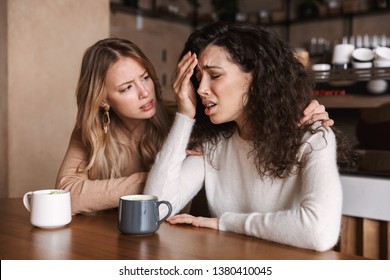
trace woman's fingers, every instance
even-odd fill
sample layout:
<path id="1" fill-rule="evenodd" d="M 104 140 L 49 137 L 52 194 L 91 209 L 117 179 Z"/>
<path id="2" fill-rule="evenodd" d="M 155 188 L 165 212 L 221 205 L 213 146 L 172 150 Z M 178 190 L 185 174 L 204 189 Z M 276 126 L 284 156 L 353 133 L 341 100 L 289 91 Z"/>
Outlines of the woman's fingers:
<path id="1" fill-rule="evenodd" d="M 177 66 L 179 68 L 181 68 L 191 56 L 192 55 L 190 51 L 188 51 L 183 57 L 180 61 Z"/>
<path id="2" fill-rule="evenodd" d="M 167 221 L 172 224 L 188 224 L 192 225 L 196 227 L 205 227 L 209 228 L 218 229 L 218 220 L 219 219 L 215 218 L 195 217 L 191 215 L 187 214 L 180 214 L 168 218 Z"/>
<path id="3" fill-rule="evenodd" d="M 191 69 L 191 65 L 195 63 L 193 58 L 192 57 L 187 59 L 186 60 L 181 66 L 178 66 L 178 70 L 176 75 L 176 79 L 173 86 L 174 91 L 176 95 L 180 95 L 185 94 L 181 91 L 187 87 L 191 77 L 193 73 L 193 66 Z"/>
<path id="4" fill-rule="evenodd" d="M 320 106 L 319 102 L 316 100 L 312 100 L 309 105 L 305 108 L 304 112 L 303 112 L 305 116 L 310 115 L 314 109 L 315 110 L 318 106 Z"/>
<path id="5" fill-rule="evenodd" d="M 203 152 L 194 150 L 186 150 L 187 157 L 188 156 L 202 156 L 203 154 Z"/>
<path id="6" fill-rule="evenodd" d="M 332 119 L 326 119 L 328 120 L 323 120 L 322 123 L 323 126 L 328 127 L 333 126 L 334 124 L 334 120 Z"/>
<path id="7" fill-rule="evenodd" d="M 196 106 L 196 98 L 195 91 L 190 79 L 193 74 L 198 61 L 195 54 L 187 53 L 182 59 L 179 63 L 173 88 L 178 108 L 178 112 L 188 116 L 188 117 L 192 118 L 195 116 Z"/>
<path id="8" fill-rule="evenodd" d="M 191 215 L 187 214 L 180 214 L 178 215 L 172 216 L 167 219 L 168 222 L 172 224 L 181 224 L 183 223 L 188 224 L 192 224 L 193 220 L 195 217 Z"/>
<path id="9" fill-rule="evenodd" d="M 331 119 L 330 119 L 328 114 L 325 109 L 324 105 L 319 104 L 317 100 L 312 100 L 308 106 L 305 109 L 303 113 L 304 117 L 300 120 L 299 125 L 304 125 L 311 124 L 317 121 L 322 121 L 323 126 L 332 126 L 335 122 Z"/>
<path id="10" fill-rule="evenodd" d="M 192 75 L 194 69 L 197 63 L 196 55 L 189 52 L 182 58 L 182 59 L 178 64 L 176 72 L 176 78 L 173 86 L 177 89 L 180 88 L 183 83 L 185 79 L 189 79 Z"/>
<path id="11" fill-rule="evenodd" d="M 200 217 L 195 217 L 191 215 L 187 214 L 180 214 L 168 218 L 167 221 L 172 224 L 189 224 L 198 227 L 206 226 L 206 223 L 202 223 L 202 221 L 204 221 L 208 218 Z"/>

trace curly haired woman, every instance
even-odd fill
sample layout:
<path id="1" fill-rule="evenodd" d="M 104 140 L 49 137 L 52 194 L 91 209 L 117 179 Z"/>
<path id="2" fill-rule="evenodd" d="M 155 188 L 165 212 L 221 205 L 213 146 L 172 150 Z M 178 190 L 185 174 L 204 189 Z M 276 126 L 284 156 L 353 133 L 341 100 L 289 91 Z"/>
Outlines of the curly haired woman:
<path id="1" fill-rule="evenodd" d="M 297 125 L 303 117 L 302 111 L 311 101 L 313 84 L 309 74 L 295 57 L 290 47 L 271 30 L 244 23 L 215 23 L 194 32 L 187 41 L 181 60 L 178 65 L 174 89 L 178 105 L 178 110 L 173 126 L 148 176 L 145 193 L 151 193 L 172 203 L 175 214 L 204 186 L 211 217 L 195 217 L 187 214 L 174 215 L 167 220 L 172 224 L 184 223 L 243 234 L 298 247 L 321 251 L 331 249 L 338 240 L 341 220 L 342 192 L 337 163 L 336 138 L 340 139 L 339 160 L 347 160 L 349 154 L 337 132 L 316 122 L 311 125 Z M 188 143 L 202 151 L 203 156 L 185 156 Z"/>

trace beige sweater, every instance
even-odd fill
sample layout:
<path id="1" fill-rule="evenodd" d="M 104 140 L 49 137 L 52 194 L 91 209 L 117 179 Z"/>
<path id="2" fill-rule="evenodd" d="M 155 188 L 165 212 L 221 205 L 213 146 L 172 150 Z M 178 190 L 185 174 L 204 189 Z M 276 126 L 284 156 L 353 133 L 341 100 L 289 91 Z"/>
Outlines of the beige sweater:
<path id="1" fill-rule="evenodd" d="M 82 170 L 87 164 L 87 154 L 86 149 L 82 142 L 80 133 L 74 132 L 71 137 L 68 148 L 57 176 L 56 188 L 60 189 L 69 190 L 71 195 L 72 213 L 93 212 L 118 207 L 120 197 L 124 195 L 142 193 L 147 176 L 147 172 L 141 163 L 136 150 L 139 140 L 127 131 L 117 131 L 118 139 L 123 144 L 123 156 L 126 160 L 125 164 L 126 168 L 122 172 L 122 177 L 103 180 L 90 180 L 87 171 L 79 172 L 79 166 Z"/>

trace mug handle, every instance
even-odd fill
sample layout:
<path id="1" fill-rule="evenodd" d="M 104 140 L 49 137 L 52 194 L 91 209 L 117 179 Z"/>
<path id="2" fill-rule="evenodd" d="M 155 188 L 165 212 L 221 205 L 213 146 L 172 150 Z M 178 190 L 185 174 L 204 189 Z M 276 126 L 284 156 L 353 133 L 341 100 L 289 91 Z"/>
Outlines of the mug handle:
<path id="1" fill-rule="evenodd" d="M 32 191 L 25 193 L 23 197 L 23 203 L 25 207 L 28 211 L 31 211 L 30 204 L 30 198 L 32 194 Z"/>
<path id="2" fill-rule="evenodd" d="M 159 208 L 161 204 L 165 204 L 168 208 L 168 212 L 163 218 L 158 221 L 158 225 L 159 225 L 169 217 L 172 212 L 172 204 L 171 206 L 170 202 L 166 201 L 158 201 L 157 204 L 157 208 Z"/>

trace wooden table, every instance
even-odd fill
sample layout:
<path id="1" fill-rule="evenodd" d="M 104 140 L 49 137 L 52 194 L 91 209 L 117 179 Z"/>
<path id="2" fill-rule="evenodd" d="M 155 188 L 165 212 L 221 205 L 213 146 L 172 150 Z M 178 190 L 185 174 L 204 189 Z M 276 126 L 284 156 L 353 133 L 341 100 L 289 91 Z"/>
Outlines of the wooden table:
<path id="1" fill-rule="evenodd" d="M 122 234 L 118 231 L 117 224 L 118 214 L 115 210 L 95 215 L 75 215 L 68 226 L 57 229 L 47 230 L 34 227 L 29 223 L 29 213 L 24 207 L 21 199 L 0 199 L 0 260 L 30 260 L 34 259 L 45 260 L 51 259 L 56 260 L 68 259 L 77 260 L 83 259 L 94 260 L 148 259 L 167 260 L 198 260 L 261 259 L 276 260 L 280 259 L 311 260 L 325 259 L 330 260 L 346 259 L 353 260 L 362 258 L 358 256 L 344 254 L 335 251 L 319 252 L 291 247 L 237 234 L 183 225 L 171 225 L 163 223 L 157 233 L 149 236 L 133 236 Z"/>

